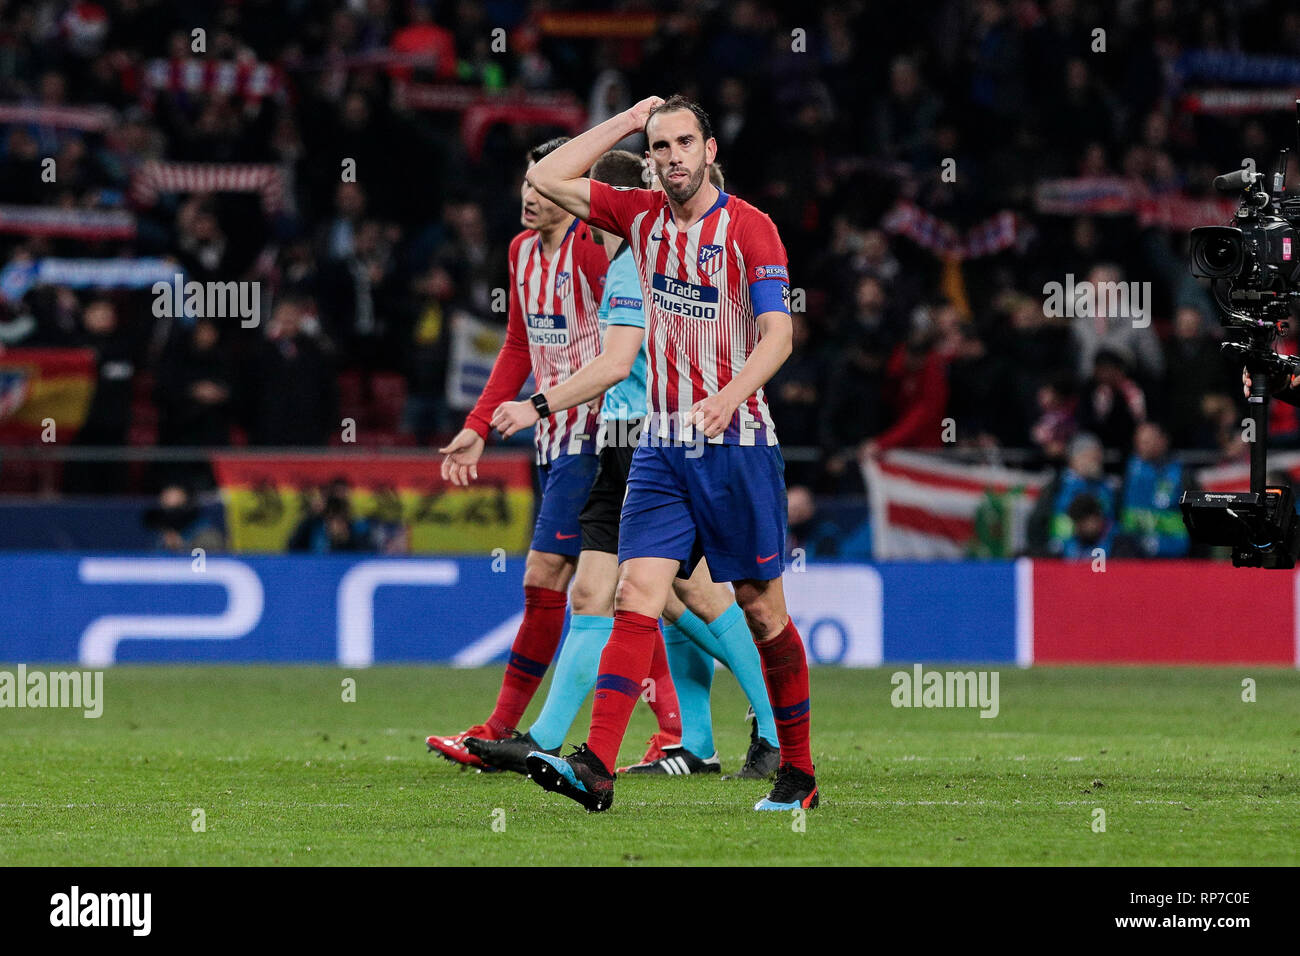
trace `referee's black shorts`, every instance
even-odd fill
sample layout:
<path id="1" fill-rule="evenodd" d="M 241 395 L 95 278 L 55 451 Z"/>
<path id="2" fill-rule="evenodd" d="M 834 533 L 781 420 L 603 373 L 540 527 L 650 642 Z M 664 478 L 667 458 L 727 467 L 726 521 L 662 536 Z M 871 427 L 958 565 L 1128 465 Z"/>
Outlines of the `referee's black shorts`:
<path id="1" fill-rule="evenodd" d="M 604 446 L 599 453 L 597 472 L 588 498 L 580 515 L 581 549 L 617 554 L 618 550 L 620 517 L 632 458 L 640 437 L 641 419 L 625 421 L 611 421 L 602 423 L 606 437 Z"/>

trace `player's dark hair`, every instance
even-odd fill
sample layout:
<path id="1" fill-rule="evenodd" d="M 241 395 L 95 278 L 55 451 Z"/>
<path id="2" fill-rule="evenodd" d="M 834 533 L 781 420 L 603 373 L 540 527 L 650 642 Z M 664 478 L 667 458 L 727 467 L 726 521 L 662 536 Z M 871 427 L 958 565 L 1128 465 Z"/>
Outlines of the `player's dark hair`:
<path id="1" fill-rule="evenodd" d="M 648 129 L 649 123 L 657 114 L 685 110 L 690 112 L 695 116 L 704 142 L 713 137 L 713 130 L 708 114 L 697 102 L 690 100 L 679 94 L 674 94 L 667 99 L 659 107 L 652 111 L 646 122 L 645 131 L 648 139 Z"/>
<path id="2" fill-rule="evenodd" d="M 570 137 L 566 136 L 558 136 L 544 142 L 530 149 L 527 154 L 529 160 L 535 163 L 540 161 L 546 156 L 565 143 L 569 141 Z"/>
<path id="3" fill-rule="evenodd" d="M 644 166 L 643 160 L 635 154 L 626 150 L 615 149 L 607 152 L 600 157 L 593 166 L 590 173 L 591 179 L 614 186 L 640 188 L 644 186 L 643 174 Z"/>

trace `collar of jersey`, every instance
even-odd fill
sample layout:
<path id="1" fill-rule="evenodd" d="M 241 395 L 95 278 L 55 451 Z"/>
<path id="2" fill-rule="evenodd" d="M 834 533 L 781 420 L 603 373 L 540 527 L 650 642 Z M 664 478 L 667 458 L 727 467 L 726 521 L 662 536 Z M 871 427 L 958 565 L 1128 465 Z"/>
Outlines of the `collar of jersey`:
<path id="1" fill-rule="evenodd" d="M 718 198 L 706 213 L 694 224 L 686 230 L 679 229 L 674 223 L 667 196 L 664 197 L 664 208 L 666 215 L 664 226 L 671 225 L 675 232 L 688 232 L 701 224 L 715 212 L 727 204 L 731 196 L 720 189 Z"/>
<path id="2" fill-rule="evenodd" d="M 581 220 L 575 217 L 562 239 L 560 244 L 557 248 L 557 252 L 561 250 L 579 224 Z M 546 257 L 543 246 L 540 232 L 536 232 L 536 248 L 537 254 L 540 259 L 549 263 L 550 259 Z"/>

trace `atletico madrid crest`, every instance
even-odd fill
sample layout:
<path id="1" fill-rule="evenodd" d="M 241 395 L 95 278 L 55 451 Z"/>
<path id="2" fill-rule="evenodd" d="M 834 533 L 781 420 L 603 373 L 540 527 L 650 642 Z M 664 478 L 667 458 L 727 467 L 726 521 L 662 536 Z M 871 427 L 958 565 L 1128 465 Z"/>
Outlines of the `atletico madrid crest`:
<path id="1" fill-rule="evenodd" d="M 717 273 L 723 264 L 723 246 L 716 244 L 700 246 L 698 258 L 698 267 L 700 272 L 707 276 L 711 277 Z"/>
<path id="2" fill-rule="evenodd" d="M 29 374 L 23 369 L 10 368 L 0 370 L 0 420 L 4 420 L 12 415 L 26 402 L 29 391 Z"/>

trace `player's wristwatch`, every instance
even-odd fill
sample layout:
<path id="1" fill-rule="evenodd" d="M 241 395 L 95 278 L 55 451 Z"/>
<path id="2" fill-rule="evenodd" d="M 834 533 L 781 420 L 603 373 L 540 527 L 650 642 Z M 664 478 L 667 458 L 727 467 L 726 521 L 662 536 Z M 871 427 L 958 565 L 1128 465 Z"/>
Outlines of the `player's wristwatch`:
<path id="1" fill-rule="evenodd" d="M 537 411 L 540 418 L 549 418 L 551 414 L 548 403 L 543 393 L 539 391 L 531 396 L 529 400 Z"/>

